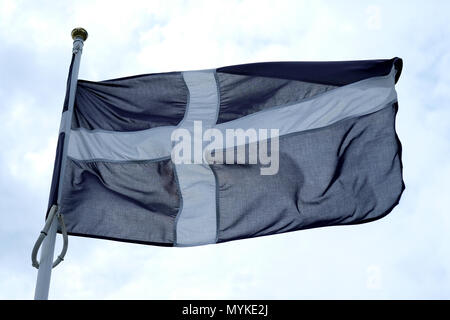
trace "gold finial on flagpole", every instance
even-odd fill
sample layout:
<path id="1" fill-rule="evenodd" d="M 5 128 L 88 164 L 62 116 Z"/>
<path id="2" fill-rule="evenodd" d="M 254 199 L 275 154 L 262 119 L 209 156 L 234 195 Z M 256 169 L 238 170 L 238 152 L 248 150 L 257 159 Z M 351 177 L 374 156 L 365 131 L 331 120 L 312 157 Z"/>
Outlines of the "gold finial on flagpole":
<path id="1" fill-rule="evenodd" d="M 84 41 L 87 39 L 88 35 L 87 31 L 83 28 L 74 28 L 71 33 L 72 39 L 75 40 L 77 38 L 81 38 L 83 42 Z"/>

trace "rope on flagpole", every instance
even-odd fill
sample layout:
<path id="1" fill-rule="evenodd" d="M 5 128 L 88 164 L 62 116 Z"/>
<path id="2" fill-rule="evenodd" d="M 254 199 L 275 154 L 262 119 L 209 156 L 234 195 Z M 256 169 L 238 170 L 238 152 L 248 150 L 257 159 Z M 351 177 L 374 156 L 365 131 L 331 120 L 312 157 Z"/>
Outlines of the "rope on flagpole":
<path id="1" fill-rule="evenodd" d="M 62 213 L 59 213 L 57 205 L 53 205 L 51 208 L 43 229 L 40 234 L 33 248 L 32 253 L 32 266 L 38 269 L 40 264 L 37 259 L 37 255 L 42 243 L 47 235 L 54 218 L 56 217 L 60 226 L 63 239 L 63 247 L 61 251 L 56 260 L 52 263 L 52 268 L 56 267 L 59 263 L 63 261 L 68 247 L 68 237 L 67 232 L 64 221 Z"/>

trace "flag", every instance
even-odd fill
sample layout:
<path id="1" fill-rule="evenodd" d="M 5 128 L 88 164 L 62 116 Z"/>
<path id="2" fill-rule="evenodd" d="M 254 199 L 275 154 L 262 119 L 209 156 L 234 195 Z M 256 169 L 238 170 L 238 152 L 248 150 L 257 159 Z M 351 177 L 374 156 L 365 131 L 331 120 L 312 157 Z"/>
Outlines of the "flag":
<path id="1" fill-rule="evenodd" d="M 364 223 L 378 219 L 388 214 L 398 203 L 404 188 L 402 175 L 401 146 L 395 130 L 395 119 L 398 106 L 395 86 L 402 69 L 402 59 L 396 58 L 388 60 L 372 60 L 329 62 L 272 62 L 238 65 L 206 70 L 147 74 L 97 82 L 82 80 L 77 82 L 74 109 L 64 108 L 49 204 L 57 203 L 70 235 L 166 246 L 189 246 L 217 243 L 318 227 Z"/>

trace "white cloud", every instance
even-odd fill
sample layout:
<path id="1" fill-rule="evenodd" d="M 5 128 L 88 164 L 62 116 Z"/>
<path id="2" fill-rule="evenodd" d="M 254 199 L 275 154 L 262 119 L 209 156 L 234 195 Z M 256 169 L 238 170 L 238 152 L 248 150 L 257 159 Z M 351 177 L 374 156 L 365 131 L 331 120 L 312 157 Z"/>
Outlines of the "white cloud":
<path id="1" fill-rule="evenodd" d="M 367 22 L 367 26 L 369 30 L 378 30 L 382 28 L 382 16 L 380 7 L 371 5 L 367 7 L 366 11 L 367 17 L 368 15 Z"/>
<path id="2" fill-rule="evenodd" d="M 97 80 L 142 73 L 207 68 L 247 62 L 285 60 L 329 60 L 404 57 L 405 68 L 397 87 L 400 103 L 397 126 L 404 149 L 404 174 L 407 188 L 399 206 L 386 218 L 370 224 L 348 227 L 326 228 L 196 248 L 159 248 L 72 237 L 66 261 L 53 272 L 51 298 L 408 298 L 450 298 L 449 227 L 450 154 L 449 139 L 450 49 L 447 41 L 450 31 L 447 19 L 450 4 L 446 1 L 430 4 L 418 1 L 372 1 L 369 5 L 353 1 L 326 2 L 320 1 L 255 1 L 79 1 L 75 4 L 0 0 L 0 150 L 0 213 L 3 221 L 0 228 L 0 298 L 31 298 L 36 273 L 28 261 L 33 242 L 42 226 L 48 193 L 57 131 L 71 49 L 70 30 L 76 26 L 84 26 L 89 32 L 82 59 L 80 77 Z"/>

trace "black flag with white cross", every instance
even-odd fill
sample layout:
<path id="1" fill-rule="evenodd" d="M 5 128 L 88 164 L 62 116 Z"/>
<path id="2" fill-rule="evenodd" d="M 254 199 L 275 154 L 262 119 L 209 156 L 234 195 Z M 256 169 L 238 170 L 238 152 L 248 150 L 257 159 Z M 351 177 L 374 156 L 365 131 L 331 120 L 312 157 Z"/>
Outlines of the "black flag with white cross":
<path id="1" fill-rule="evenodd" d="M 395 130 L 395 119 L 398 105 L 395 85 L 402 70 L 402 59 L 396 58 L 389 60 L 376 60 L 333 62 L 273 62 L 248 64 L 205 70 L 149 74 L 97 82 L 78 80 L 73 110 L 64 110 L 62 119 L 71 119 L 69 126 L 62 126 L 60 141 L 66 140 L 65 153 L 59 143 L 50 199 L 50 204 L 54 204 L 60 191 L 58 207 L 64 218 L 68 233 L 73 235 L 166 246 L 192 246 L 274 234 L 316 227 L 362 223 L 383 217 L 397 205 L 404 188 L 402 176 L 401 146 Z"/>

